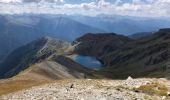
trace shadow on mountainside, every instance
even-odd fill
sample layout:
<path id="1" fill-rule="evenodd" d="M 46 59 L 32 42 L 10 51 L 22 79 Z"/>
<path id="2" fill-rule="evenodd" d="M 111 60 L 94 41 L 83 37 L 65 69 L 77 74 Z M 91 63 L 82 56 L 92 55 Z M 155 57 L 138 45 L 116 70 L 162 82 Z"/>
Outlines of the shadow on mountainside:
<path id="1" fill-rule="evenodd" d="M 90 56 L 94 56 L 95 57 L 104 64 L 105 68 L 104 68 L 98 71 L 103 74 L 107 77 L 117 79 L 127 78 L 129 76 L 136 77 L 134 78 L 143 77 L 149 77 L 162 78 L 167 77 L 165 78 L 169 79 L 170 51 L 170 29 L 168 28 L 166 29 L 161 29 L 153 34 L 143 38 L 136 39 L 134 40 L 124 36 L 115 34 L 114 33 L 106 34 L 94 34 L 90 33 L 76 39 L 72 44 L 74 48 L 74 49 L 72 53 L 75 54 Z"/>
<path id="2" fill-rule="evenodd" d="M 96 34 L 89 33 L 83 36 L 76 39 L 71 45 L 64 41 L 47 37 L 39 39 L 28 44 L 13 51 L 6 59 L 3 63 L 0 70 L 4 70 L 0 74 L 4 78 L 8 78 L 16 75 L 22 71 L 26 70 L 32 65 L 46 61 L 52 61 L 59 64 L 69 70 L 66 71 L 76 77 L 77 77 L 76 72 L 81 73 L 85 76 L 81 78 L 102 78 L 121 79 L 125 79 L 129 76 L 136 78 L 142 77 L 155 78 L 165 78 L 170 79 L 170 74 L 169 76 L 170 70 L 170 62 L 169 64 L 170 58 L 170 29 L 160 29 L 159 31 L 154 33 L 154 34 L 147 37 L 134 40 L 122 35 L 118 35 L 114 33 L 107 33 L 109 34 L 104 33 Z M 94 70 L 86 68 L 82 65 L 78 64 L 66 56 L 75 54 L 95 57 L 105 66 L 99 70 Z"/>

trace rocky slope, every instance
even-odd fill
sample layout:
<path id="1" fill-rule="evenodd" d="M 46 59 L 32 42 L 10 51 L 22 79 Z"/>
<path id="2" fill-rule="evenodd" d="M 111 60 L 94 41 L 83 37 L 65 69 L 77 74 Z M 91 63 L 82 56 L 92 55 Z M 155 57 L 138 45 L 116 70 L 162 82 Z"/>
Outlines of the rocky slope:
<path id="1" fill-rule="evenodd" d="M 10 54 L 9 55 L 4 61 L 4 62 L 0 64 L 0 71 L 1 69 L 0 76 L 3 78 L 10 77 L 14 75 L 15 75 L 21 71 L 25 69 L 29 66 L 36 63 L 46 59 L 53 55 L 56 55 L 63 54 L 66 49 L 70 46 L 69 43 L 59 40 L 48 37 L 44 37 L 46 38 L 41 38 L 26 45 L 19 48 L 15 50 Z"/>
<path id="2" fill-rule="evenodd" d="M 90 80 L 92 79 L 84 80 L 61 80 L 50 83 L 47 84 L 34 87 L 13 93 L 7 94 L 9 95 L 4 95 L 0 96 L 1 100 L 29 100 L 37 100 L 41 99 L 46 100 L 64 100 L 62 99 L 69 100 L 93 100 L 122 100 L 166 100 L 170 99 L 169 89 L 170 89 L 168 86 L 170 86 L 169 82 L 165 79 L 133 79 L 129 77 L 127 80 Z"/>
<path id="3" fill-rule="evenodd" d="M 129 75 L 130 75 L 134 77 L 138 77 L 142 76 L 149 77 L 165 77 L 169 78 L 169 71 L 170 73 L 169 65 L 170 55 L 169 57 L 170 43 L 169 45 L 170 37 L 170 30 L 168 29 L 162 29 L 160 30 L 151 36 L 134 41 L 126 44 L 120 48 L 105 55 L 101 58 L 104 61 L 108 68 L 108 70 L 112 70 L 112 73 L 115 73 L 116 78 L 117 77 L 119 76 L 126 77 Z M 121 76 L 119 72 L 123 72 L 121 74 Z"/>
<path id="4" fill-rule="evenodd" d="M 87 77 L 94 78 L 101 78 L 102 76 L 101 74 L 94 70 L 89 69 L 75 62 L 67 56 L 67 54 L 70 49 L 70 44 L 66 42 L 53 38 L 48 37 L 44 37 L 30 43 L 17 49 L 10 54 L 2 64 L 0 64 L 0 74 L 1 78 L 7 78 L 11 77 L 16 76 L 15 79 L 19 77 L 21 79 L 28 79 L 29 75 L 33 79 L 37 80 L 46 79 L 52 79 L 52 80 L 56 79 L 85 78 L 89 78 Z"/>
<path id="5" fill-rule="evenodd" d="M 72 46 L 73 44 L 73 52 L 71 53 L 75 54 L 74 53 L 82 55 L 90 56 L 94 56 L 100 60 L 99 58 L 104 55 L 105 55 L 109 52 L 113 51 L 119 48 L 126 43 L 131 41 L 133 40 L 129 38 L 122 35 L 118 35 L 114 33 L 106 33 L 108 34 L 104 33 L 96 34 L 95 34 L 90 33 L 86 34 L 78 38 L 74 41 L 73 40 Z"/>
<path id="6" fill-rule="evenodd" d="M 94 56 L 102 62 L 106 68 L 102 68 L 101 72 L 107 72 L 107 77 L 116 78 L 125 78 L 129 76 L 129 75 L 135 77 L 165 77 L 169 78 L 169 57 L 170 43 L 169 45 L 170 38 L 169 40 L 170 34 L 170 29 L 162 29 L 157 32 L 154 33 L 154 34 L 144 38 L 133 40 L 129 39 L 128 37 L 112 34 L 88 34 L 81 37 L 77 39 L 76 40 L 73 44 L 74 49 L 73 52 L 74 53 L 83 55 Z"/>
<path id="7" fill-rule="evenodd" d="M 127 37 L 129 37 L 133 39 L 138 39 L 147 37 L 153 35 L 154 32 L 142 32 L 138 33 L 132 34 Z"/>
<path id="8" fill-rule="evenodd" d="M 48 37 L 45 37 L 32 42 L 13 51 L 7 58 L 0 66 L 1 78 L 6 78 L 0 80 L 0 95 L 18 91 L 18 90 L 30 88 L 30 87 L 40 85 L 46 83 L 50 83 L 54 81 L 54 80 L 69 79 L 74 79 L 95 78 L 104 78 L 101 74 L 94 70 L 89 69 L 75 62 L 68 57 L 66 55 L 66 51 L 70 48 L 70 44 L 66 42 L 56 39 Z"/>
<path id="9" fill-rule="evenodd" d="M 170 80 L 169 56 L 170 44 L 169 46 L 170 36 L 170 29 L 162 29 L 154 34 L 145 38 L 134 40 L 124 36 L 111 33 L 109 34 L 93 34 L 89 33 L 75 40 L 72 44 L 72 46 L 68 43 L 63 41 L 47 37 L 39 39 L 28 44 L 13 51 L 1 65 L 1 77 L 4 78 L 12 77 L 8 79 L 4 79 L 0 80 L 0 99 L 5 100 L 12 99 L 21 100 L 25 99 L 32 100 L 43 99 L 62 100 L 63 98 L 67 99 L 88 100 L 94 99 L 98 100 L 102 99 L 110 100 L 114 99 L 121 100 L 127 99 L 128 100 L 146 100 L 150 99 L 158 100 L 162 99 L 166 100 L 170 99 L 170 85 L 169 78 Z M 95 57 L 103 63 L 104 68 L 97 70 L 88 69 L 69 58 L 73 54 L 77 54 L 91 56 Z M 152 78 L 133 79 L 130 77 L 126 80 L 105 80 L 110 78 L 114 79 L 118 79 L 127 78 L 128 76 L 137 77 L 156 77 Z M 101 78 L 103 80 L 95 80 Z"/>
<path id="10" fill-rule="evenodd" d="M 21 72 L 15 76 L 15 79 L 26 79 L 30 80 L 28 79 L 41 80 L 48 80 L 65 79 L 75 79 L 75 78 L 79 79 L 82 78 L 80 79 L 87 78 L 89 74 L 90 77 L 90 71 L 92 70 L 89 70 L 78 64 L 74 63 L 70 63 L 70 66 L 64 65 L 63 63 L 59 63 L 54 61 L 43 61 L 43 62 L 35 64 L 31 66 L 30 66 L 25 70 Z M 61 62 L 68 63 L 71 61 L 69 59 L 65 58 L 67 60 L 64 60 Z"/>
<path id="11" fill-rule="evenodd" d="M 169 53 L 170 47 L 169 45 L 170 29 L 162 29 L 150 36 L 144 38 L 133 40 L 125 36 L 117 35 L 113 33 L 105 34 L 99 33 L 101 34 L 95 34 L 89 33 L 77 39 L 72 43 L 71 47 L 70 44 L 60 40 L 53 39 L 48 37 L 42 38 L 27 45 L 19 48 L 13 52 L 7 58 L 0 66 L 1 70 L 1 77 L 10 77 L 18 73 L 32 65 L 36 63 L 40 63 L 45 60 L 46 61 L 52 60 L 54 63 L 58 63 L 68 68 L 70 66 L 76 64 L 75 62 L 70 59 L 66 57 L 69 53 L 70 55 L 74 54 L 78 54 L 82 55 L 93 56 L 97 58 L 104 66 L 104 68 L 100 70 L 95 72 L 95 74 L 103 75 L 108 78 L 125 78 L 129 76 L 138 77 L 164 77 L 169 78 L 169 71 L 170 73 L 169 64 Z M 83 67 L 83 66 L 77 64 L 76 66 Z"/>
<path id="12" fill-rule="evenodd" d="M 79 79 L 94 78 L 96 79 L 101 78 L 106 78 L 95 71 L 88 69 L 81 65 L 76 63 L 69 58 L 68 58 L 64 56 L 59 56 L 55 55 L 50 59 L 42 60 L 42 61 L 31 65 L 31 66 L 26 67 L 26 69 L 22 70 L 17 70 L 21 72 L 19 72 L 14 76 L 10 78 L 0 80 L 0 95 L 7 94 L 9 93 L 19 91 L 17 90 L 27 89 L 31 87 L 36 86 L 47 83 L 51 83 L 55 81 L 55 80 L 70 79 Z"/>

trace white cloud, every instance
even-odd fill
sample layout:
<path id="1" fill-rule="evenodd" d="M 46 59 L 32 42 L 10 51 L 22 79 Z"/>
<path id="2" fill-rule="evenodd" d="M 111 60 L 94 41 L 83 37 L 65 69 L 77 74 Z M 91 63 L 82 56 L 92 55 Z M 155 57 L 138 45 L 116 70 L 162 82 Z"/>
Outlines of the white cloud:
<path id="1" fill-rule="evenodd" d="M 88 15 L 107 14 L 119 14 L 123 15 L 140 16 L 151 17 L 170 16 L 170 0 L 144 0 L 146 1 L 140 0 L 134 0 L 131 3 L 123 2 L 123 0 L 116 0 L 114 3 L 108 2 L 104 0 L 93 0 L 89 3 L 73 4 L 69 4 L 63 0 L 0 0 L 0 13 L 10 13 L 8 14 L 15 13 L 51 13 L 56 14 L 60 13 L 73 14 L 81 14 Z"/>
<path id="2" fill-rule="evenodd" d="M 23 2 L 20 0 L 0 0 L 1 3 L 12 3 L 19 2 Z"/>
<path id="3" fill-rule="evenodd" d="M 63 3 L 65 1 L 63 0 L 0 0 L 0 3 L 32 3 L 30 2 L 37 3 L 45 2 L 48 3 L 59 3 L 57 2 Z"/>
<path id="4" fill-rule="evenodd" d="M 122 4 L 124 2 L 121 0 L 117 0 L 113 3 L 116 5 Z"/>

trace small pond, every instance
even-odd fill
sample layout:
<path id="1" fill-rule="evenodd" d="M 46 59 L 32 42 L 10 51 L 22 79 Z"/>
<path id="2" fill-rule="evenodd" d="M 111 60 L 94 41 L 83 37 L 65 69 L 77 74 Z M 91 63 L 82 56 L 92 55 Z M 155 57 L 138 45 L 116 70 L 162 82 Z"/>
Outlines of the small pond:
<path id="1" fill-rule="evenodd" d="M 77 55 L 74 57 L 74 61 L 88 68 L 95 69 L 100 69 L 102 66 L 101 62 L 99 61 L 94 57 L 86 56 Z"/>

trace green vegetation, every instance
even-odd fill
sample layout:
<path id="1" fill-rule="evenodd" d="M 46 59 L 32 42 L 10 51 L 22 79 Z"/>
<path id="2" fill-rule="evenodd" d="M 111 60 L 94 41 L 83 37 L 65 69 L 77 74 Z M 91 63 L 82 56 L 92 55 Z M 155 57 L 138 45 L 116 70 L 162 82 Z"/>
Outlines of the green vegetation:
<path id="1" fill-rule="evenodd" d="M 140 91 L 144 93 L 146 93 L 152 95 L 165 96 L 167 96 L 168 88 L 164 85 L 160 83 L 153 83 L 151 84 L 143 85 L 138 88 L 134 88 L 135 91 Z"/>
<path id="2" fill-rule="evenodd" d="M 0 85 L 0 95 L 2 95 L 18 91 L 23 89 L 27 89 L 31 87 L 36 86 L 47 83 L 51 82 L 49 81 L 43 81 L 29 80 L 15 80 L 10 79 L 8 80 L 3 80 L 5 81 L 1 80 Z"/>

